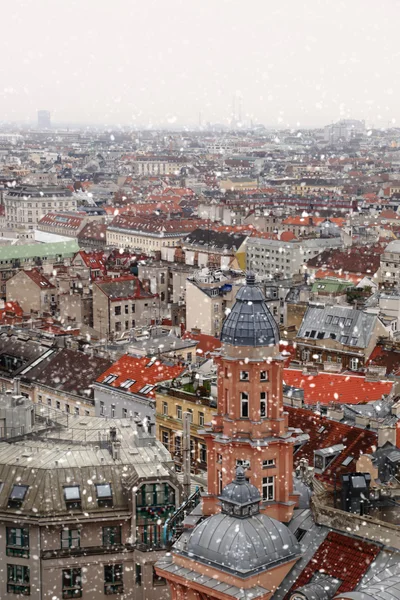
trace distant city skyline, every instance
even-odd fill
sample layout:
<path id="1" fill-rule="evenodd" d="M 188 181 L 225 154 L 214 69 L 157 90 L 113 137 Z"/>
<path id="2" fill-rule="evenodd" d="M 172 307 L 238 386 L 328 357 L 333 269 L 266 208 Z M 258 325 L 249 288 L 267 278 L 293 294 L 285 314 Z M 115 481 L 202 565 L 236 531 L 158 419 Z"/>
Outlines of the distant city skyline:
<path id="1" fill-rule="evenodd" d="M 239 119 L 239 105 L 243 123 L 260 123 L 272 127 L 318 127 L 343 118 L 365 119 L 369 126 L 383 127 L 400 125 L 400 79 L 396 76 L 400 53 L 397 42 L 397 24 L 400 18 L 400 2 L 389 0 L 383 5 L 370 0 L 332 3 L 325 0 L 310 0 L 304 5 L 288 0 L 273 5 L 260 0 L 251 0 L 245 5 L 239 0 L 203 0 L 201 5 L 175 0 L 167 4 L 151 0 L 144 2 L 121 0 L 99 3 L 91 0 L 58 4 L 45 0 L 39 2 L 17 0 L 1 11 L 6 24 L 0 42 L 3 84 L 0 90 L 0 121 L 34 123 L 38 110 L 50 110 L 53 123 L 149 127 L 198 126 L 200 121 L 228 125 L 233 117 L 233 104 Z"/>

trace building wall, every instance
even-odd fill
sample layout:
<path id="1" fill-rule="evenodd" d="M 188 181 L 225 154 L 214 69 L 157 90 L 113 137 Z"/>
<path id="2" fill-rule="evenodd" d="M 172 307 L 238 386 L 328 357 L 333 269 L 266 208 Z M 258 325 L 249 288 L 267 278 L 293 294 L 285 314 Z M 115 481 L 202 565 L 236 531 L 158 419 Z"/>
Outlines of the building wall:
<path id="1" fill-rule="evenodd" d="M 95 416 L 99 417 L 114 418 L 134 417 L 136 412 L 142 418 L 149 416 L 154 421 L 155 410 L 154 405 L 155 400 L 137 397 L 132 394 L 122 392 L 115 388 L 102 386 L 95 384 L 94 389 Z"/>
<path id="2" fill-rule="evenodd" d="M 77 416 L 94 416 L 95 412 L 94 403 L 79 396 L 70 394 L 39 384 L 35 384 L 34 390 L 33 401 L 46 407 L 64 412 L 72 417 Z"/>
<path id="3" fill-rule="evenodd" d="M 134 248 L 147 253 L 158 251 L 160 251 L 162 247 L 173 247 L 180 244 L 182 240 L 182 234 L 170 235 L 166 237 L 157 234 L 151 235 L 140 232 L 127 230 L 118 230 L 108 226 L 106 233 L 106 242 L 107 246 L 114 246 L 120 248 Z"/>
<path id="4" fill-rule="evenodd" d="M 45 199 L 40 196 L 28 198 L 14 197 L 11 195 L 6 195 L 4 199 L 5 215 L 7 227 L 12 228 L 19 228 L 23 227 L 29 229 L 33 229 L 44 215 L 54 210 L 60 210 L 75 211 L 77 206 L 76 199 L 72 196 L 66 196 L 55 198 L 46 197 Z"/>
<path id="5" fill-rule="evenodd" d="M 42 301 L 42 292 L 34 282 L 22 271 L 20 271 L 6 282 L 6 297 L 7 301 L 17 301 L 25 313 L 30 313 L 31 311 L 39 313 L 43 310 L 48 310 L 51 302 L 47 302 L 47 305 L 43 306 Z M 54 288 L 53 290 L 48 290 L 48 300 L 51 300 L 51 294 L 57 292 Z"/>

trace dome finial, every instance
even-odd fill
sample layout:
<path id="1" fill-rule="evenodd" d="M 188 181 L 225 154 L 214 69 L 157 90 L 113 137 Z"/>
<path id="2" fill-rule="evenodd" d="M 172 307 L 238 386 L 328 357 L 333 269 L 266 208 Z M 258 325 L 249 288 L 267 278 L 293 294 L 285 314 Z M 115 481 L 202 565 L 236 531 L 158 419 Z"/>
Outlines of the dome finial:
<path id="1" fill-rule="evenodd" d="M 245 472 L 242 466 L 240 464 L 236 469 L 236 474 L 235 483 L 240 484 L 246 483 Z"/>

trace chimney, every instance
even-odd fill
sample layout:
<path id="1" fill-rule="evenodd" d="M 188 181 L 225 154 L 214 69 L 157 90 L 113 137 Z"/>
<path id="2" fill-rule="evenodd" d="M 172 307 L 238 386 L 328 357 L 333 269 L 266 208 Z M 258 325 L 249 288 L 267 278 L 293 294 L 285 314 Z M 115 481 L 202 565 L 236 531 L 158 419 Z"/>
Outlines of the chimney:
<path id="1" fill-rule="evenodd" d="M 20 378 L 18 377 L 17 376 L 14 380 L 14 393 L 15 395 L 19 395 L 21 394 L 20 389 Z"/>
<path id="2" fill-rule="evenodd" d="M 111 454 L 114 461 L 120 459 L 120 451 L 121 443 L 118 441 L 116 441 L 111 444 Z"/>

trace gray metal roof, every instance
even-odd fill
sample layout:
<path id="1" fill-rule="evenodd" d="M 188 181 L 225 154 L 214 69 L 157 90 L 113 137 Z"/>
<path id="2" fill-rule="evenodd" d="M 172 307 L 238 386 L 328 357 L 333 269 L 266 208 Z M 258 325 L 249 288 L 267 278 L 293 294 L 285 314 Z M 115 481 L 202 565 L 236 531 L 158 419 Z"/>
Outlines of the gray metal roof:
<path id="1" fill-rule="evenodd" d="M 349 600 L 400 600 L 400 575 L 396 575 L 384 579 L 371 585 L 370 587 L 363 588 L 358 591 L 346 593 L 342 593 L 337 596 L 337 598 Z"/>
<path id="2" fill-rule="evenodd" d="M 258 488 L 246 481 L 243 468 L 239 467 L 236 471 L 236 479 L 225 487 L 219 497 L 222 501 L 226 501 L 230 503 L 244 505 L 261 501 L 261 497 Z"/>
<path id="3" fill-rule="evenodd" d="M 348 346 L 353 346 L 356 348 L 366 348 L 370 341 L 377 319 L 376 315 L 367 313 L 351 308 L 339 306 L 327 306 L 320 305 L 316 306 L 309 306 L 305 314 L 296 338 L 308 339 L 312 344 L 315 340 L 334 340 Z"/>
<path id="4" fill-rule="evenodd" d="M 262 292 L 260 288 L 255 285 L 255 279 L 254 275 L 249 273 L 246 278 L 246 285 L 239 290 L 236 297 L 236 301 L 231 311 L 224 322 L 221 333 L 221 342 L 237 346 L 251 346 L 255 347 L 277 345 L 279 342 L 279 330 L 275 320 L 269 310 Z"/>
<path id="5" fill-rule="evenodd" d="M 300 547 L 294 536 L 285 525 L 263 514 L 259 514 L 242 520 L 226 514 L 216 514 L 200 523 L 193 531 L 189 537 L 185 553 L 196 560 L 220 567 L 241 576 L 246 576 L 251 572 L 288 561 L 299 555 Z"/>

